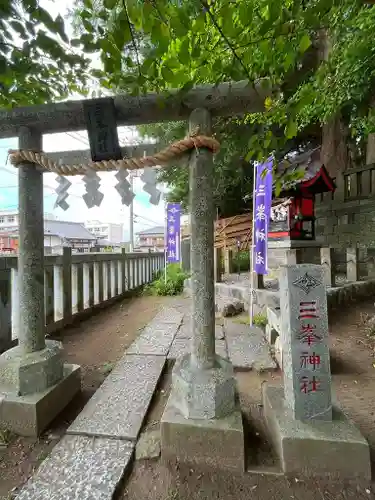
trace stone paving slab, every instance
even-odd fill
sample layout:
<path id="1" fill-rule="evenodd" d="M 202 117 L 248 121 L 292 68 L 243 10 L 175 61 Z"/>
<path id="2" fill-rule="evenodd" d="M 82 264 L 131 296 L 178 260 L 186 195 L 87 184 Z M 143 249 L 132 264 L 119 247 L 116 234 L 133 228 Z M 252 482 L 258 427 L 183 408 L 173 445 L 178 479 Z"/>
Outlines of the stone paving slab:
<path id="1" fill-rule="evenodd" d="M 154 320 L 156 323 L 160 323 L 175 324 L 180 325 L 182 322 L 184 314 L 180 311 L 175 308 L 162 308 L 157 314 L 152 321 L 153 324 Z"/>
<path id="2" fill-rule="evenodd" d="M 111 500 L 116 489 L 124 473 L 132 458 L 134 443 L 127 441 L 80 436 L 65 436 L 56 446 L 40 466 L 38 470 L 22 489 L 15 499 L 19 500 Z"/>
<path id="3" fill-rule="evenodd" d="M 163 324 L 154 320 L 150 324 L 145 327 L 141 334 L 131 345 L 127 350 L 127 354 L 155 355 L 162 356 L 166 356 L 178 329 L 178 324 L 169 324 L 167 323 Z"/>
<path id="4" fill-rule="evenodd" d="M 117 364 L 115 368 L 92 397 L 67 431 L 68 434 L 77 434 L 89 436 L 114 438 L 128 440 L 136 440 L 145 417 L 155 389 L 164 367 L 166 357 L 155 356 L 125 355 Z"/>
<path id="5" fill-rule="evenodd" d="M 224 327 L 227 344 L 229 358 L 235 368 L 240 369 L 254 370 L 261 371 L 268 370 L 272 371 L 277 369 L 277 365 L 271 356 L 269 346 L 264 337 L 263 331 L 257 327 L 250 327 L 246 325 L 229 321 L 226 321 Z"/>
<path id="6" fill-rule="evenodd" d="M 191 352 L 191 348 L 190 345 L 191 339 L 187 338 L 180 338 L 176 337 L 174 341 L 168 354 L 168 360 L 174 360 L 178 357 L 182 356 Z M 220 356 L 228 360 L 228 355 L 227 350 L 226 343 L 224 339 L 222 340 L 216 339 L 215 345 L 216 353 Z"/>

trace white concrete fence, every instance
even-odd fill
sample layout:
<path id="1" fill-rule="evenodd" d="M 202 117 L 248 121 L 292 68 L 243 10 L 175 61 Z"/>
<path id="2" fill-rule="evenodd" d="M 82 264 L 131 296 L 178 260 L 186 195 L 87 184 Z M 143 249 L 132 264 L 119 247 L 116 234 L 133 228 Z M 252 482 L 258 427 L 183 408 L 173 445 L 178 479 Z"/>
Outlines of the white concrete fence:
<path id="1" fill-rule="evenodd" d="M 71 324 L 78 319 L 125 296 L 129 292 L 152 281 L 156 272 L 164 269 L 164 253 L 94 253 L 72 254 L 71 248 L 63 248 L 63 255 L 45 256 L 44 283 L 46 335 Z M 0 257 L 0 352 L 10 347 L 17 337 L 18 321 L 18 287 L 23 285 L 18 282 L 17 257 Z"/>

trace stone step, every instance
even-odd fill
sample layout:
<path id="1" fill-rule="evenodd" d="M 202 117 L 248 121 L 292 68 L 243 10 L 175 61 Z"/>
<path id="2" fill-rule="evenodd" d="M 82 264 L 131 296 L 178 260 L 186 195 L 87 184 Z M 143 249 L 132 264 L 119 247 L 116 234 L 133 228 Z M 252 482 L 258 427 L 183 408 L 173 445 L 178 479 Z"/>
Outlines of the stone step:
<path id="1" fill-rule="evenodd" d="M 179 326 L 182 322 L 184 314 L 176 309 L 177 308 L 162 308 L 153 319 L 152 322 L 161 323 L 167 323 L 176 324 Z"/>
<path id="2" fill-rule="evenodd" d="M 111 500 L 132 458 L 135 442 L 80 436 L 65 436 L 54 448 L 51 453 L 40 466 L 37 471 L 16 496 L 16 500 L 71 500 L 75 499 L 86 500 Z"/>
<path id="3" fill-rule="evenodd" d="M 85 407 L 68 429 L 66 433 L 90 436 L 111 438 L 136 441 L 154 392 L 164 367 L 165 357 L 160 356 L 126 355 L 117 363 L 115 368 L 88 402 Z"/>
<path id="4" fill-rule="evenodd" d="M 244 370 L 269 371 L 277 370 L 277 365 L 271 355 L 269 346 L 264 337 L 264 333 L 260 328 L 234 322 L 235 321 L 225 320 L 224 330 L 227 343 L 228 353 L 229 358 L 235 368 Z"/>
<path id="5" fill-rule="evenodd" d="M 145 327 L 139 336 L 131 345 L 127 350 L 127 354 L 153 355 L 166 356 L 169 350 L 173 340 L 179 328 L 179 324 L 173 323 L 161 323 L 154 320 Z"/>

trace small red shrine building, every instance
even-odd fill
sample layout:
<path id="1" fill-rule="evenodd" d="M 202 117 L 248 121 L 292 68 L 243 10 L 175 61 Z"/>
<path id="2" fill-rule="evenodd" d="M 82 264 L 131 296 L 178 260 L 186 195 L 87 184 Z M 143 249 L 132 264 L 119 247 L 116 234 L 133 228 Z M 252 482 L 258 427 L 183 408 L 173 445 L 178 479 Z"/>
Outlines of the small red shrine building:
<path id="1" fill-rule="evenodd" d="M 296 156 L 292 159 L 281 161 L 276 170 L 276 176 L 293 177 L 297 176 L 297 180 L 288 181 L 284 184 L 279 198 L 273 201 L 268 236 L 269 241 L 308 241 L 315 240 L 315 195 L 326 192 L 333 192 L 336 188 L 333 180 L 320 160 L 320 147 L 306 153 Z"/>

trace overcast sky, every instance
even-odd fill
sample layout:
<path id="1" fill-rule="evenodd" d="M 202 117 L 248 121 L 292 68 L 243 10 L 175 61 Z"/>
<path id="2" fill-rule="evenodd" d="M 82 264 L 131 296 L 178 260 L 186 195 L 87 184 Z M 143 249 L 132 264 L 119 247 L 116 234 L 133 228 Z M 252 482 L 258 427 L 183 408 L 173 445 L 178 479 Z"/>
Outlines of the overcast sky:
<path id="1" fill-rule="evenodd" d="M 121 199 L 114 186 L 117 182 L 114 172 L 99 174 L 102 180 L 100 189 L 104 195 L 104 199 L 100 207 L 87 208 L 82 198 L 85 190 L 81 176 L 67 177 L 73 183 L 69 190 L 69 197 L 67 201 L 71 207 L 66 211 L 54 207 L 56 197 L 54 190 L 57 185 L 54 174 L 44 174 L 44 211 L 52 213 L 62 220 L 81 221 L 96 219 L 105 222 L 124 222 L 125 236 L 129 235 L 129 208 L 121 204 Z M 0 209 L 17 209 L 18 201 L 18 184 L 17 171 L 7 161 L 7 150 L 17 148 L 17 138 L 0 140 Z M 162 225 L 164 220 L 164 201 L 160 201 L 159 206 L 150 205 L 148 201 L 149 195 L 142 190 L 143 184 L 139 178 L 134 179 L 134 191 L 136 195 L 134 202 L 134 213 L 139 216 L 135 220 L 135 232 L 157 225 Z M 63 134 L 51 134 L 43 136 L 43 148 L 45 152 L 74 150 L 81 149 L 89 149 L 86 131 L 80 131 Z M 62 2 L 51 2 L 51 0 L 42 0 L 41 4 L 53 17 L 59 14 L 65 16 L 68 8 L 73 4 L 73 0 L 66 0 Z M 131 140 L 132 136 L 137 141 L 136 129 L 120 127 L 119 132 L 120 142 Z"/>

